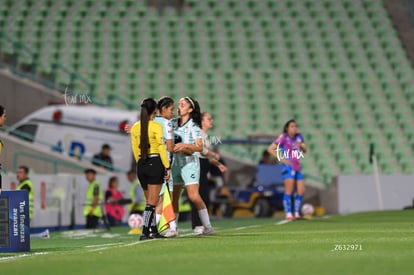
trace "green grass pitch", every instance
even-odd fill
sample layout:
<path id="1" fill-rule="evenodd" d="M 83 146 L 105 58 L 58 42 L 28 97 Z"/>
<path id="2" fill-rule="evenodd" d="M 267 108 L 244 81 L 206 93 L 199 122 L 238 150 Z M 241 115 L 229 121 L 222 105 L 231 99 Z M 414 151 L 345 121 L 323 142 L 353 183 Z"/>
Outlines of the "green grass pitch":
<path id="1" fill-rule="evenodd" d="M 213 221 L 217 233 L 213 236 L 196 237 L 191 234 L 189 223 L 180 223 L 181 237 L 173 239 L 161 239 L 139 242 L 137 236 L 127 234 L 129 229 L 125 227 L 113 228 L 110 233 L 102 229 L 96 232 L 83 230 L 53 232 L 50 239 L 31 239 L 31 253 L 0 253 L 0 274 L 89 274 L 96 275 L 111 274 L 115 275 L 126 274 L 301 274 L 414 274 L 414 210 L 363 213 L 340 216 L 334 216 L 301 221 L 296 221 L 283 224 L 280 219 L 235 218 Z"/>

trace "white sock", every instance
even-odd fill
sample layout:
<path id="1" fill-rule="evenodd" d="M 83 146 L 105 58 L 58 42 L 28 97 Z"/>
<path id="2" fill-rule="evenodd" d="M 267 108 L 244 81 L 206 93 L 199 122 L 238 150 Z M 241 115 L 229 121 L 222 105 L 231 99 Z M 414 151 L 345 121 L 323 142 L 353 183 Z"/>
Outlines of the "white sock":
<path id="1" fill-rule="evenodd" d="M 208 213 L 207 208 L 205 208 L 198 211 L 198 212 L 200 219 L 202 223 L 205 228 L 209 228 L 212 227 L 210 221 Z"/>
<path id="2" fill-rule="evenodd" d="M 161 217 L 161 214 L 156 214 L 156 224 L 158 225 L 160 221 Z"/>
<path id="3" fill-rule="evenodd" d="M 171 230 L 176 231 L 177 227 L 177 225 L 176 220 L 174 220 L 170 222 L 169 225 Z"/>

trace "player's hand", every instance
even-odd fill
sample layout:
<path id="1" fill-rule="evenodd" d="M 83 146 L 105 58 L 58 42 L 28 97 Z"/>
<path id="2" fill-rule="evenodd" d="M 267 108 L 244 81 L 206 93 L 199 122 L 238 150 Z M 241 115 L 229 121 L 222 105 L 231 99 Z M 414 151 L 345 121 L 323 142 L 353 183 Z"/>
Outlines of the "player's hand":
<path id="1" fill-rule="evenodd" d="M 167 169 L 165 172 L 164 180 L 169 180 L 170 176 L 170 169 Z"/>
<path id="2" fill-rule="evenodd" d="M 283 159 L 280 161 L 287 165 L 290 165 L 290 161 L 286 159 Z"/>
<path id="3" fill-rule="evenodd" d="M 182 143 L 177 143 L 179 144 L 175 144 L 174 147 L 173 151 L 176 153 L 184 153 L 182 152 L 186 149 L 186 145 Z"/>
<path id="4" fill-rule="evenodd" d="M 182 143 L 177 143 L 179 144 L 175 144 L 173 150 L 174 153 L 177 153 L 179 152 L 183 149 L 184 145 L 183 147 Z"/>
<path id="5" fill-rule="evenodd" d="M 223 173 L 227 172 L 228 169 L 225 165 L 221 164 L 219 165 L 218 166 L 219 170 Z"/>

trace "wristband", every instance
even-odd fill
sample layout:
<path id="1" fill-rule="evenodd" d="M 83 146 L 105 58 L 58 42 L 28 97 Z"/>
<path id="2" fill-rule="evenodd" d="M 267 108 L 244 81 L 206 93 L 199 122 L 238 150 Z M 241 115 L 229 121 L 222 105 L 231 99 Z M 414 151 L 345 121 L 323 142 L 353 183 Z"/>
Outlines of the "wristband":
<path id="1" fill-rule="evenodd" d="M 203 149 L 201 153 L 204 155 L 207 155 L 209 151 L 206 147 L 203 147 Z"/>

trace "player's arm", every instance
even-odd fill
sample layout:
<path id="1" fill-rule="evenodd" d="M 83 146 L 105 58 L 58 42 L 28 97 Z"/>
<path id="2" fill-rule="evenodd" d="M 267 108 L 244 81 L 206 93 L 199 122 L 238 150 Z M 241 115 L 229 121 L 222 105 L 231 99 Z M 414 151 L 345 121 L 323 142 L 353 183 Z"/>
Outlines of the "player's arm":
<path id="1" fill-rule="evenodd" d="M 174 148 L 173 131 L 173 126 L 171 121 L 166 121 L 163 126 L 164 133 L 164 137 L 166 141 L 167 151 L 171 153 L 173 153 Z"/>
<path id="2" fill-rule="evenodd" d="M 208 150 L 208 148 L 204 146 L 203 147 L 203 151 L 200 153 L 204 156 L 208 158 L 209 158 L 211 164 L 218 167 L 221 172 L 223 173 L 227 171 L 227 167 L 220 162 L 219 163 L 220 157 L 220 155 L 211 150 Z"/>
<path id="3" fill-rule="evenodd" d="M 195 152 L 202 152 L 203 150 L 203 145 L 202 138 L 198 138 L 195 140 L 195 144 L 189 144 L 179 143 L 174 146 L 174 152 L 176 153 L 180 153 L 188 155 L 190 155 Z"/>
<path id="4" fill-rule="evenodd" d="M 267 150 L 269 153 L 271 155 L 276 158 L 278 158 L 278 156 L 276 152 L 277 148 L 277 145 L 275 143 L 271 143 L 273 144 L 270 144 Z"/>
<path id="5" fill-rule="evenodd" d="M 303 152 L 306 153 L 307 152 L 307 148 L 305 143 L 303 142 L 298 142 L 298 145 Z"/>
<path id="6" fill-rule="evenodd" d="M 167 148 L 163 141 L 163 130 L 162 125 L 158 123 L 154 123 L 154 131 L 156 146 L 160 155 L 161 160 L 164 167 L 165 167 L 166 171 L 164 178 L 166 180 L 168 180 L 170 176 L 170 171 L 169 173 L 170 168 L 170 164 L 167 152 Z"/>
<path id="7" fill-rule="evenodd" d="M 297 142 L 296 142 L 300 149 L 305 153 L 307 152 L 307 148 L 305 142 L 304 144 L 304 139 L 301 133 L 297 133 Z"/>
<path id="8" fill-rule="evenodd" d="M 217 166 L 222 173 L 223 173 L 227 172 L 228 168 L 223 164 L 216 159 L 214 158 L 210 160 L 210 163 L 213 165 Z"/>
<path id="9" fill-rule="evenodd" d="M 203 142 L 201 131 L 201 130 L 198 126 L 194 126 L 191 131 L 191 134 L 195 141 L 194 144 L 186 144 L 182 143 L 176 144 L 174 148 L 174 152 L 176 152 L 184 154 L 191 154 L 195 152 L 202 152 L 204 147 Z"/>
<path id="10" fill-rule="evenodd" d="M 139 142 L 137 132 L 138 129 L 137 124 L 134 124 L 131 128 L 131 141 L 132 149 L 135 161 L 137 162 L 140 154 Z"/>
<path id="11" fill-rule="evenodd" d="M 95 185 L 93 191 L 93 199 L 91 205 L 91 209 L 89 215 L 93 215 L 93 213 L 96 207 L 98 206 L 99 202 L 99 197 L 100 187 L 97 185 Z"/>
<path id="12" fill-rule="evenodd" d="M 274 158 L 287 165 L 291 165 L 290 164 L 289 160 L 288 160 L 284 158 L 282 153 L 281 152 L 280 146 L 277 145 L 279 144 L 275 142 L 271 144 L 270 144 L 267 150 Z"/>
<path id="13" fill-rule="evenodd" d="M 213 160 L 218 161 L 220 159 L 220 155 L 211 150 L 210 151 L 207 147 L 203 146 L 203 149 L 201 153 L 202 155 L 210 159 L 211 161 L 212 159 L 211 164 Z"/>
<path id="14" fill-rule="evenodd" d="M 172 139 L 167 139 L 166 142 L 167 150 L 168 152 L 173 153 L 174 151 L 174 144 Z"/>

